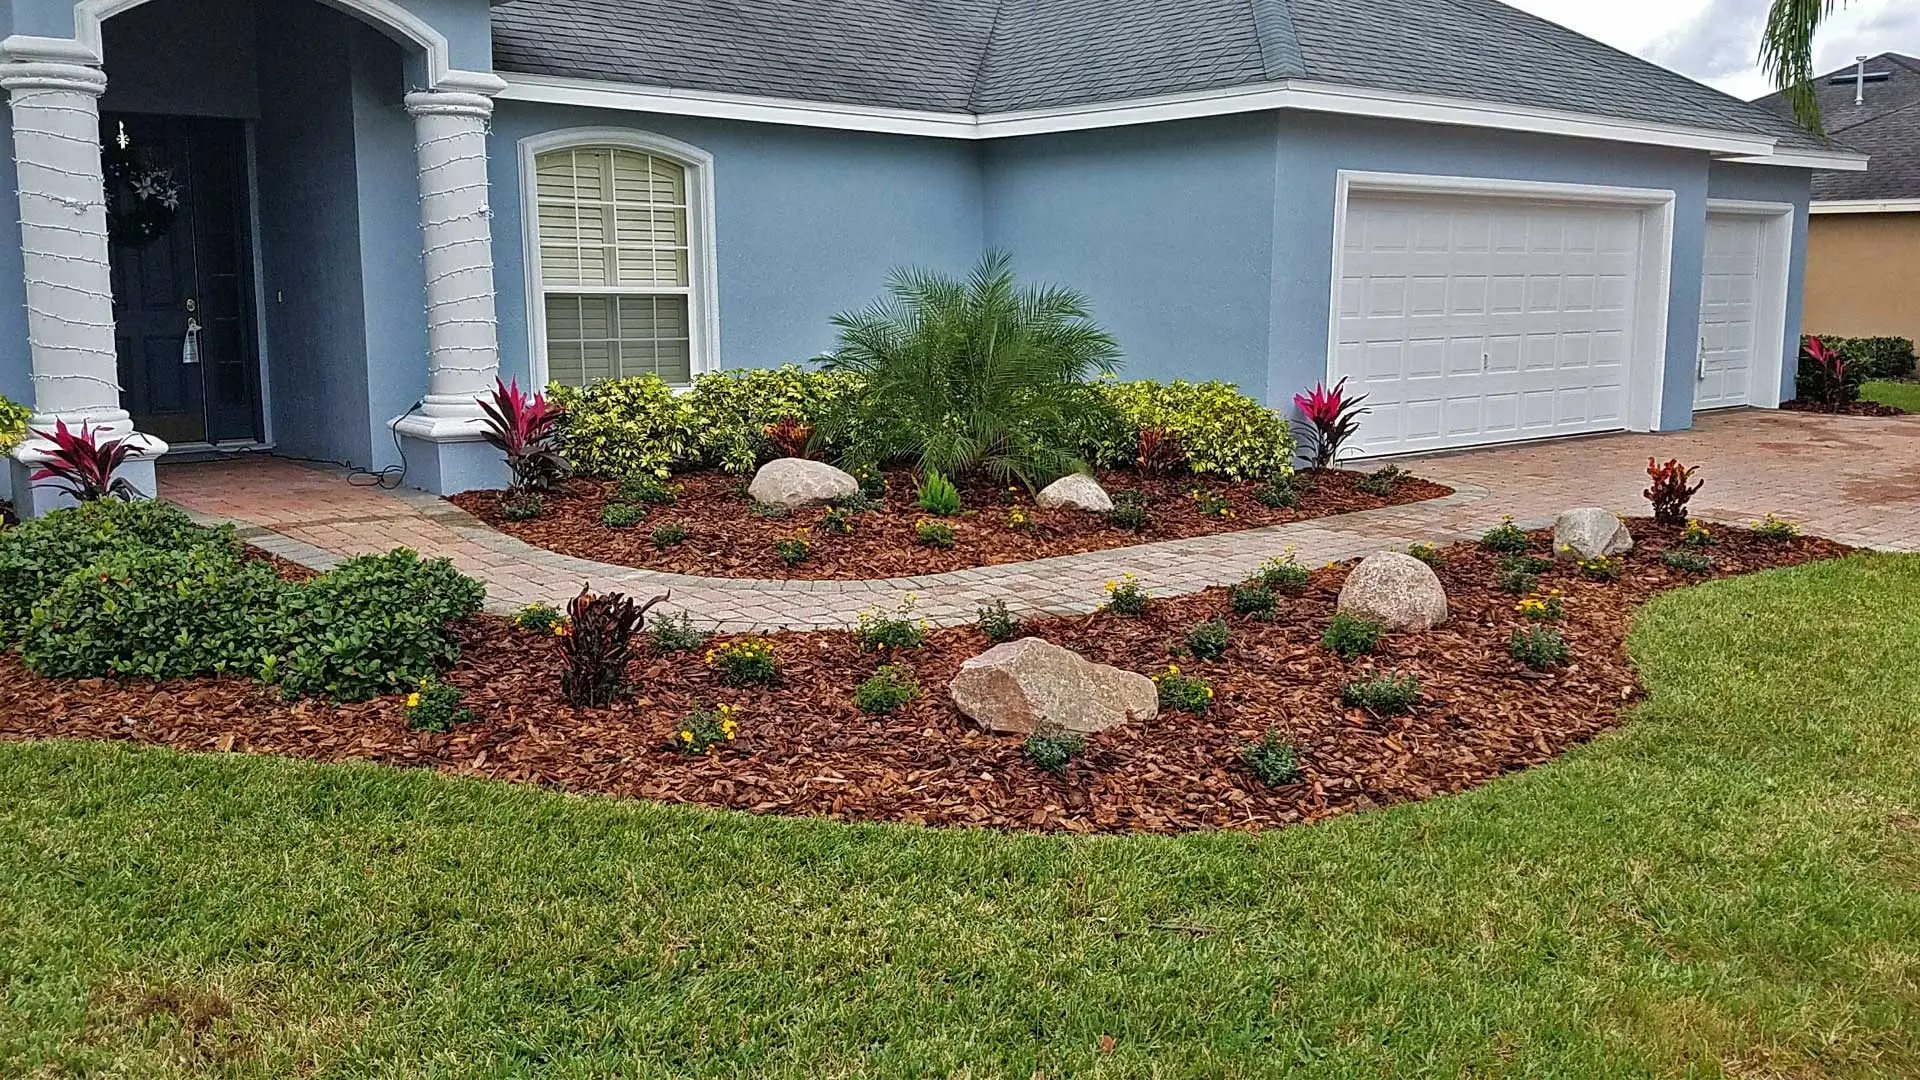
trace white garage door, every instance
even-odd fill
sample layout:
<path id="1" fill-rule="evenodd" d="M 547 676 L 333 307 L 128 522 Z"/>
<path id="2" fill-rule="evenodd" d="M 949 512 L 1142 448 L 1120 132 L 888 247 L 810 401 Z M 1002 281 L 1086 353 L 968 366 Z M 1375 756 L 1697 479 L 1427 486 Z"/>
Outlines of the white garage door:
<path id="1" fill-rule="evenodd" d="M 1348 204 L 1343 246 L 1333 374 L 1370 398 L 1357 440 L 1362 454 L 1388 454 L 1617 429 L 1626 426 L 1642 219 L 1637 207 L 1490 197 L 1355 195 Z"/>
<path id="2" fill-rule="evenodd" d="M 1756 363 L 1755 342 L 1761 287 L 1760 267 L 1768 219 L 1749 215 L 1710 215 L 1707 220 L 1695 409 L 1748 405 L 1753 369 Z"/>

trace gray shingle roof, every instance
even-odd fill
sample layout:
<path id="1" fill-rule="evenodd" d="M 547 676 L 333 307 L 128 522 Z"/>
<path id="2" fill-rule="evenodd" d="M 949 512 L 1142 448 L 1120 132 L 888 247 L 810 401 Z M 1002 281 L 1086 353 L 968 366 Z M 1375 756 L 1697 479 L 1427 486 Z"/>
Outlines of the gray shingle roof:
<path id="1" fill-rule="evenodd" d="M 1867 60 L 1867 71 L 1889 73 L 1887 81 L 1864 84 L 1861 105 L 1854 106 L 1855 84 L 1850 80 L 1837 84 L 1829 82 L 1829 76 L 1851 76 L 1855 69 L 1851 66 L 1821 76 L 1815 85 L 1823 122 L 1835 140 L 1870 156 L 1867 172 L 1815 172 L 1812 181 L 1812 197 L 1817 200 L 1871 200 L 1920 198 L 1920 59 L 1888 52 Z M 1760 99 L 1756 104 L 1785 116 L 1790 108 L 1779 93 Z"/>
<path id="2" fill-rule="evenodd" d="M 985 114 L 1259 84 L 1286 78 L 1574 111 L 1636 121 L 1774 136 L 1785 146 L 1824 146 L 1770 110 L 1754 106 L 1493 0 L 642 0 L 513 0 L 493 8 L 495 62 L 499 70 L 834 103 Z"/>

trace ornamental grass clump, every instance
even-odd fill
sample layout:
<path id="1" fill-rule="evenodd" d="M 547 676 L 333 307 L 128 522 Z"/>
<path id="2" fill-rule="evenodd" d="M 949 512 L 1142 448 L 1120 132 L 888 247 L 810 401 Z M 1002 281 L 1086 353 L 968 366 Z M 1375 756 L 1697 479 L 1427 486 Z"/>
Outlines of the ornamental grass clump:
<path id="1" fill-rule="evenodd" d="M 903 664 L 889 664 L 881 667 L 871 676 L 857 685 L 855 692 L 855 704 L 862 712 L 870 714 L 890 714 L 920 696 L 921 689 L 911 668 Z"/>
<path id="2" fill-rule="evenodd" d="M 1256 780 L 1270 788 L 1298 782 L 1302 776 L 1294 746 L 1279 737 L 1275 731 L 1268 729 L 1259 740 L 1248 744 L 1241 750 L 1241 761 Z"/>
<path id="3" fill-rule="evenodd" d="M 1662 525 L 1683 526 L 1688 520 L 1687 506 L 1691 498 L 1703 486 L 1704 480 L 1690 483 L 1699 466 L 1683 466 L 1674 458 L 1663 464 L 1656 463 L 1656 459 L 1649 456 L 1647 470 L 1651 483 L 1642 495 L 1652 504 L 1654 521 Z"/>
<path id="4" fill-rule="evenodd" d="M 894 614 L 884 614 L 875 608 L 859 613 L 853 634 L 862 651 L 887 653 L 918 648 L 925 645 L 930 626 L 926 619 L 914 617 L 915 597 L 910 593 L 902 601 Z"/>
<path id="5" fill-rule="evenodd" d="M 1395 671 L 1378 672 L 1370 670 L 1359 677 L 1344 683 L 1341 690 L 1341 702 L 1350 707 L 1361 708 L 1382 716 L 1398 715 L 1410 712 L 1420 693 L 1420 680 L 1412 674 L 1403 675 Z"/>
<path id="6" fill-rule="evenodd" d="M 687 714 L 677 723 L 668 743 L 670 749 L 689 755 L 701 755 L 736 739 L 738 730 L 737 711 L 731 704 L 720 704 L 710 709 L 697 709 Z"/>
<path id="7" fill-rule="evenodd" d="M 1127 572 L 1117 579 L 1110 580 L 1105 583 L 1107 598 L 1101 609 L 1114 614 L 1132 617 L 1143 615 L 1148 609 L 1151 599 L 1150 593 L 1140 584 L 1134 574 Z"/>
<path id="8" fill-rule="evenodd" d="M 553 605 L 543 602 L 534 602 L 521 607 L 512 618 L 512 625 L 519 630 L 532 633 L 552 635 L 557 627 L 564 626 L 566 619 L 565 614 Z"/>
<path id="9" fill-rule="evenodd" d="M 1216 660 L 1224 654 L 1230 641 L 1231 632 L 1227 623 L 1220 619 L 1209 619 L 1195 624 L 1186 631 L 1181 646 L 1187 654 L 1203 660 Z"/>
<path id="10" fill-rule="evenodd" d="M 763 638 L 747 637 L 733 640 L 706 653 L 706 662 L 717 671 L 727 683 L 739 686 L 773 683 L 778 673 L 778 663 L 771 644 Z"/>
<path id="11" fill-rule="evenodd" d="M 1022 747 L 1023 756 L 1040 769 L 1056 776 L 1065 776 L 1072 761 L 1083 754 L 1085 747 L 1084 737 L 1078 733 L 1068 732 L 1035 732 L 1026 739 Z"/>
<path id="12" fill-rule="evenodd" d="M 561 678 L 562 693 L 570 704 L 583 708 L 606 707 L 626 691 L 626 670 L 632 655 L 632 638 L 643 629 L 646 611 L 667 598 L 666 593 L 641 603 L 622 593 L 595 594 L 585 588 L 569 603 L 567 627 L 561 637 L 564 666 Z"/>
<path id="13" fill-rule="evenodd" d="M 1500 523 L 1482 535 L 1479 543 L 1484 549 L 1496 552 L 1513 553 L 1526 551 L 1531 545 L 1531 541 L 1526 532 L 1517 525 L 1511 515 L 1504 515 Z"/>
<path id="14" fill-rule="evenodd" d="M 1509 641 L 1509 654 L 1532 670 L 1544 670 L 1562 663 L 1568 658 L 1569 652 L 1563 636 L 1557 629 L 1538 625 L 1525 628 L 1514 628 Z"/>
<path id="15" fill-rule="evenodd" d="M 654 619 L 648 631 L 652 650 L 660 655 L 697 651 L 705 646 L 711 637 L 711 633 L 696 628 L 689 613 L 682 611 L 666 614 Z"/>
<path id="16" fill-rule="evenodd" d="M 1022 628 L 1022 621 L 1011 612 L 1004 600 L 997 600 L 979 608 L 976 625 L 991 642 L 1001 643 L 1013 640 L 1019 636 Z"/>
<path id="17" fill-rule="evenodd" d="M 1343 612 L 1334 614 L 1322 636 L 1322 645 L 1348 660 L 1373 652 L 1382 640 L 1385 632 L 1381 624 L 1373 620 L 1353 616 Z"/>
<path id="18" fill-rule="evenodd" d="M 1178 666 L 1170 664 L 1166 671 L 1153 677 L 1161 706 L 1194 715 L 1201 715 L 1207 712 L 1211 706 L 1215 695 L 1214 689 L 1209 681 L 1203 678 L 1183 675 Z"/>
<path id="19" fill-rule="evenodd" d="M 433 676 L 425 676 L 403 702 L 403 712 L 408 728 L 412 730 L 443 733 L 451 730 L 454 726 L 471 721 L 474 717 L 471 710 L 461 706 L 462 692 L 459 687 L 442 681 Z"/>

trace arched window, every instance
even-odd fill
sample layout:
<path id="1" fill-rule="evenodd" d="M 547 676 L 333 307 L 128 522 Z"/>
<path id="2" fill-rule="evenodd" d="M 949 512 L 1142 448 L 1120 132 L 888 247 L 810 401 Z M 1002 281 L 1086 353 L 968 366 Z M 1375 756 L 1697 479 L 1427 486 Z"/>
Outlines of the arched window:
<path id="1" fill-rule="evenodd" d="M 685 384 L 706 367 L 713 342 L 709 158 L 692 148 L 632 132 L 595 132 L 537 138 L 525 149 L 531 168 L 534 282 L 529 300 L 536 301 L 536 374 L 551 382 L 582 386 L 596 379 L 656 375 L 670 383 Z"/>

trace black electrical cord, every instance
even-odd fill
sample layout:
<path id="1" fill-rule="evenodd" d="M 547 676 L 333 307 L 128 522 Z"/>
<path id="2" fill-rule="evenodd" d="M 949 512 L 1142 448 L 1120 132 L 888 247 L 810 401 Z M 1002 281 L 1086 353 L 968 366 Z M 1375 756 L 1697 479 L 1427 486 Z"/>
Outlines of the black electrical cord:
<path id="1" fill-rule="evenodd" d="M 424 406 L 424 398 L 418 400 L 403 414 L 387 424 L 400 460 L 399 463 L 376 470 L 354 465 L 349 461 L 286 454 L 278 451 L 263 451 L 266 455 L 286 460 L 329 465 L 344 469 L 348 472 L 347 481 L 351 486 L 376 487 L 382 490 L 391 490 L 400 486 L 404 481 L 408 468 L 404 447 L 397 431 L 397 424 Z"/>

